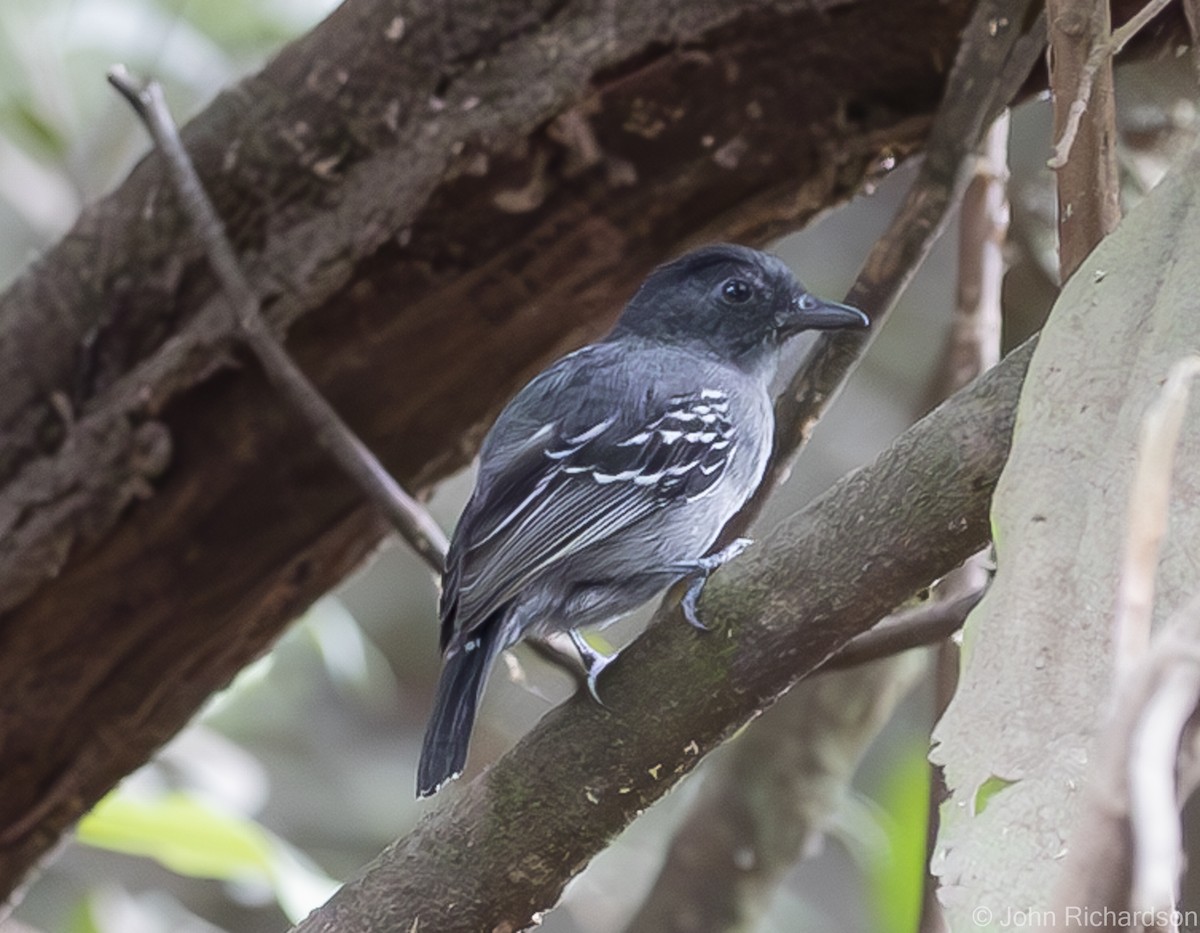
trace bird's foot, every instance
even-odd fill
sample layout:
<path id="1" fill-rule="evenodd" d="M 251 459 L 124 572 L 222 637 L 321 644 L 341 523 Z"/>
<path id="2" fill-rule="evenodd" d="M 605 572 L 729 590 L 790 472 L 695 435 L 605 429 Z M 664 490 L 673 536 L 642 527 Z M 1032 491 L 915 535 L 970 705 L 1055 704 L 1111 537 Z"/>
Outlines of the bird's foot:
<path id="1" fill-rule="evenodd" d="M 700 558 L 688 567 L 695 574 L 689 582 L 680 604 L 685 620 L 695 628 L 701 631 L 709 631 L 708 626 L 701 622 L 697 613 L 698 602 L 710 574 L 719 567 L 741 554 L 753 541 L 748 538 L 738 538 L 729 545 L 714 554 Z"/>
<path id="2" fill-rule="evenodd" d="M 571 629 L 569 635 L 579 655 L 585 671 L 588 691 L 596 702 L 601 706 L 607 708 L 599 696 L 597 685 L 597 679 L 602 670 L 616 659 L 617 653 L 607 655 L 598 651 L 591 646 L 579 630 Z"/>

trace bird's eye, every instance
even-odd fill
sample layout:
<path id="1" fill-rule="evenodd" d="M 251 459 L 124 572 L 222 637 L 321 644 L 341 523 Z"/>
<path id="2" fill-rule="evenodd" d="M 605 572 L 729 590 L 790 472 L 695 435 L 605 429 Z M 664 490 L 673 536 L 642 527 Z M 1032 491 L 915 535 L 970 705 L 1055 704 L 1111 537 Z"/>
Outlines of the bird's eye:
<path id="1" fill-rule="evenodd" d="M 752 286 L 744 280 L 737 278 L 732 278 L 725 281 L 721 287 L 721 294 L 727 302 L 739 304 L 749 300 L 753 293 Z"/>

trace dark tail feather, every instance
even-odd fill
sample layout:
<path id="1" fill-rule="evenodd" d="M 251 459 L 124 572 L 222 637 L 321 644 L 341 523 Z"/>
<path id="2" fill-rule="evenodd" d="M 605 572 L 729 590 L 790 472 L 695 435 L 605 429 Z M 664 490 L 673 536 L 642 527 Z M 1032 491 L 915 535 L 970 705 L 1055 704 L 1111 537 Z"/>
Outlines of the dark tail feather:
<path id="1" fill-rule="evenodd" d="M 495 653 L 493 649 L 494 635 L 489 633 L 477 639 L 473 650 L 460 649 L 447 659 L 438 683 L 433 711 L 426 729 L 418 771 L 418 794 L 422 797 L 432 796 L 445 783 L 461 774 L 466 760 L 470 736 L 489 667 Z"/>

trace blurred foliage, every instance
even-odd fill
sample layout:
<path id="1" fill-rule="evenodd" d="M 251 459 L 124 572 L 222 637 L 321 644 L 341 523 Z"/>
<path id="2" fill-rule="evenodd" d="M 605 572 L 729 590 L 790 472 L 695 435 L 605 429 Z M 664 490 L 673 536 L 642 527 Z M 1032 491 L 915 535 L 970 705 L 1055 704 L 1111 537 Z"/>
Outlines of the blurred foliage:
<path id="1" fill-rule="evenodd" d="M 118 789 L 106 797 L 80 822 L 76 834 L 79 842 L 99 848 L 152 858 L 179 875 L 245 884 L 268 884 L 287 917 L 295 923 L 328 898 L 339 884 L 313 867 L 308 860 L 252 819 L 228 812 L 196 796 L 178 792 L 147 798 Z"/>
<path id="2" fill-rule="evenodd" d="M 930 770 L 923 747 L 910 744 L 892 762 L 889 772 L 884 777 L 878 803 L 886 815 L 880 821 L 887 841 L 867 867 L 867 882 L 874 914 L 873 928 L 879 933 L 913 933 L 919 923 L 926 873 L 926 832 L 930 794 Z"/>
<path id="3" fill-rule="evenodd" d="M 0 287 L 5 284 L 35 255 L 66 232 L 81 207 L 113 187 L 148 145 L 129 110 L 107 86 L 103 74 L 114 62 L 123 62 L 138 71 L 157 76 L 174 111 L 181 119 L 191 115 L 218 91 L 257 66 L 284 41 L 304 31 L 335 6 L 335 0 L 0 0 Z"/>

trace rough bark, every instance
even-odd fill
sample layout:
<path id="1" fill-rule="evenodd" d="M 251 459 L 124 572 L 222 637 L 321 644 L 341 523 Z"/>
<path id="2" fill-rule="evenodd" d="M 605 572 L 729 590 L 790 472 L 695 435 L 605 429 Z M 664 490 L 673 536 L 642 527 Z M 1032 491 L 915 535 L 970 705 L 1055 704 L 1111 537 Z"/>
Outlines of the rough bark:
<path id="1" fill-rule="evenodd" d="M 822 839 L 868 746 L 890 719 L 897 705 L 922 670 L 922 659 L 909 653 L 874 660 L 833 675 L 815 676 L 796 686 L 784 699 L 761 716 L 715 761 L 671 844 L 653 888 L 624 933 L 751 933 L 759 929 L 779 885 L 803 854 L 820 851 Z"/>
<path id="2" fill-rule="evenodd" d="M 1083 91 L 1088 59 L 1094 48 L 1107 42 L 1111 31 L 1110 0 L 1048 0 L 1050 81 L 1053 101 L 1055 139 L 1063 137 L 1073 107 L 1087 107 L 1065 164 L 1058 171 L 1057 191 L 1060 281 L 1065 282 L 1096 245 L 1115 228 L 1120 219 L 1119 186 L 1116 157 L 1116 127 L 1112 59 L 1107 55 L 1098 67 L 1089 94 Z"/>

